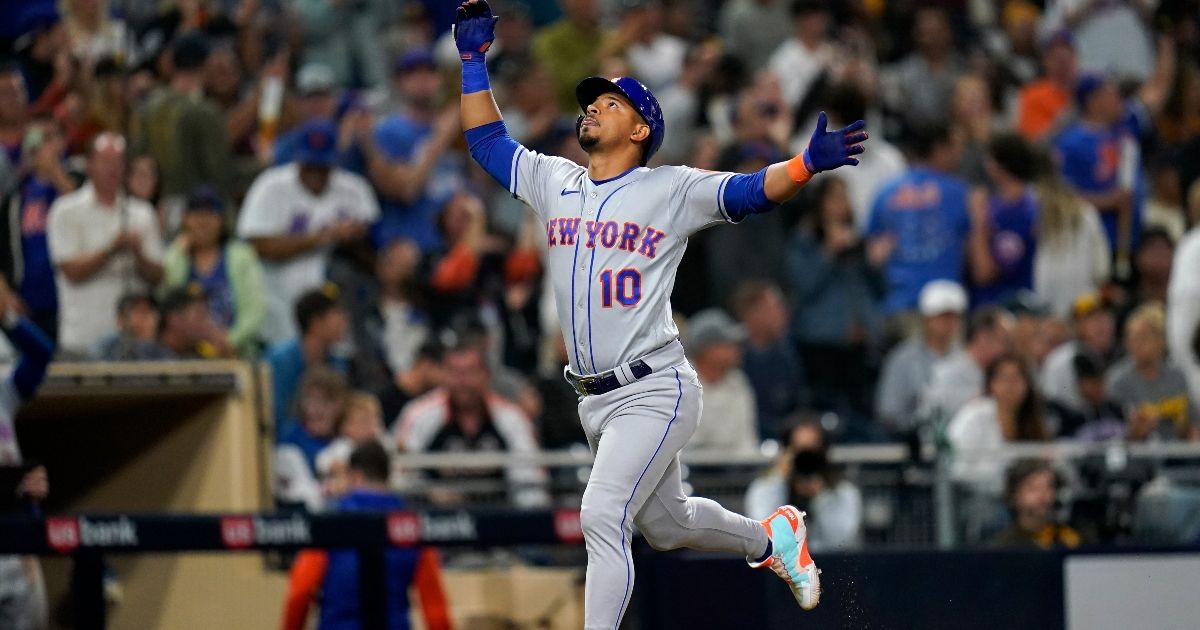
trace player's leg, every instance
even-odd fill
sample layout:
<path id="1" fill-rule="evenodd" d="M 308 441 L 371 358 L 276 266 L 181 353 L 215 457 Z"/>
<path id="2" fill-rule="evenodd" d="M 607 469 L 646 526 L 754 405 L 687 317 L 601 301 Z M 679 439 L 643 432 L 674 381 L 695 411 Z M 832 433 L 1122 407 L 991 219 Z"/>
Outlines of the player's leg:
<path id="1" fill-rule="evenodd" d="M 582 500 L 581 520 L 588 556 L 585 592 L 585 630 L 615 630 L 631 598 L 634 580 L 630 543 L 634 516 L 639 513 L 679 451 L 695 431 L 700 401 L 700 385 L 676 369 L 668 369 L 605 395 L 586 397 L 580 405 L 580 413 L 589 433 L 597 436 L 595 462 Z"/>
<path id="2" fill-rule="evenodd" d="M 699 497 L 687 497 L 684 493 L 677 455 L 668 467 L 658 485 L 635 519 L 636 525 L 651 546 L 659 550 L 669 550 L 683 547 L 701 550 L 735 553 L 752 560 L 758 560 L 766 551 L 768 536 L 762 523 L 725 509 L 715 501 Z"/>

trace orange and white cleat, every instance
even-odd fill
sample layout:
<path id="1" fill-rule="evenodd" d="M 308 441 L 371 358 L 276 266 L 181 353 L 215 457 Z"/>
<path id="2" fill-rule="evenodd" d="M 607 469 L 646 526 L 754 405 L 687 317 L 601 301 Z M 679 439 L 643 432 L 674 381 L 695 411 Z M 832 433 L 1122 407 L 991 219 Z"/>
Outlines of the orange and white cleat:
<path id="1" fill-rule="evenodd" d="M 772 543 L 772 554 L 761 562 L 750 562 L 751 567 L 756 568 L 765 567 L 769 568 L 788 584 L 799 605 L 805 610 L 811 610 L 818 605 L 821 593 L 819 576 L 820 572 L 810 556 L 807 545 L 806 527 L 804 521 L 805 513 L 790 505 L 786 505 L 779 508 L 762 522 Z"/>

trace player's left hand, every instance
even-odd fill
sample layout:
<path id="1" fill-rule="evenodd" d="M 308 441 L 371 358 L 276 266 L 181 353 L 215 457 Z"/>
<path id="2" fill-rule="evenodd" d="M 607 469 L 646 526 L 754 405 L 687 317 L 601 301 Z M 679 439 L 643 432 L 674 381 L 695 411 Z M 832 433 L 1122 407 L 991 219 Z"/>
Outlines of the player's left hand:
<path id="1" fill-rule="evenodd" d="M 477 56 L 481 58 L 495 39 L 494 28 L 499 18 L 494 16 L 486 0 L 468 0 L 460 5 L 456 11 L 452 34 L 461 57 L 466 60 Z"/>
<path id="2" fill-rule="evenodd" d="M 860 161 L 852 156 L 863 153 L 864 149 L 861 143 L 868 139 L 868 133 L 863 131 L 865 124 L 864 120 L 859 120 L 842 129 L 827 131 L 827 114 L 822 111 L 819 115 L 816 128 L 805 151 L 805 164 L 812 174 L 835 169 L 841 166 L 851 166 L 858 165 Z"/>

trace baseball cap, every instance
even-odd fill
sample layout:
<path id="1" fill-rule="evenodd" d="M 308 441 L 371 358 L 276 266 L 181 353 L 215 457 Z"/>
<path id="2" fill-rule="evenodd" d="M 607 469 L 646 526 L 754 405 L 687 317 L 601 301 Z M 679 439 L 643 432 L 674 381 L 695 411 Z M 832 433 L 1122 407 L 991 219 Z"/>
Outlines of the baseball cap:
<path id="1" fill-rule="evenodd" d="M 930 317 L 948 313 L 963 314 L 967 309 L 967 296 L 962 286 L 956 282 L 942 279 L 931 281 L 925 284 L 919 295 L 919 311 L 922 316 Z"/>
<path id="2" fill-rule="evenodd" d="M 311 62 L 301 67 L 296 76 L 296 88 L 300 94 L 307 95 L 331 92 L 336 86 L 336 81 L 332 69 L 323 63 Z"/>
<path id="3" fill-rule="evenodd" d="M 191 31 L 178 36 L 171 45 L 171 59 L 176 70 L 196 70 L 202 67 L 208 59 L 210 52 L 210 47 L 207 37 L 199 31 Z"/>
<path id="4" fill-rule="evenodd" d="M 425 48 L 414 48 L 403 53 L 397 58 L 393 66 L 393 74 L 405 74 L 416 69 L 436 69 L 436 65 L 434 57 L 431 51 Z"/>
<path id="5" fill-rule="evenodd" d="M 736 322 L 722 310 L 715 308 L 708 308 L 694 315 L 688 320 L 686 337 L 688 349 L 693 352 L 699 352 L 713 345 L 720 343 L 740 343 L 744 341 L 747 335 L 744 327 Z"/>
<path id="6" fill-rule="evenodd" d="M 316 119 L 303 124 L 299 131 L 300 141 L 298 150 L 296 154 L 296 161 L 301 164 L 315 166 L 332 167 L 337 163 L 336 130 L 334 124 L 326 119 Z"/>
<path id="7" fill-rule="evenodd" d="M 184 210 L 185 212 L 198 211 L 207 211 L 219 213 L 223 212 L 224 208 L 224 204 L 220 196 L 212 186 L 205 184 L 201 184 L 194 188 L 188 196 Z"/>
<path id="8" fill-rule="evenodd" d="M 1075 97 L 1077 106 L 1082 110 L 1086 105 L 1087 101 L 1092 94 L 1105 85 L 1106 79 L 1104 76 L 1096 73 L 1087 73 L 1080 77 L 1077 82 L 1075 90 Z"/>
<path id="9" fill-rule="evenodd" d="M 1107 310 L 1108 306 L 1101 295 L 1097 293 L 1085 293 L 1076 298 L 1072 306 L 1072 312 L 1075 319 L 1082 319 L 1094 313 Z"/>

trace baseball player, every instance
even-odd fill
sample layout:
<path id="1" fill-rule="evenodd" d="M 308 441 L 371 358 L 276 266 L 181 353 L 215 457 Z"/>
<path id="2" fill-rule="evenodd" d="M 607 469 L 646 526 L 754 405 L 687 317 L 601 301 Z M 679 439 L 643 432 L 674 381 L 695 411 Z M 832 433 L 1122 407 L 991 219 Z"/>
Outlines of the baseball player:
<path id="1" fill-rule="evenodd" d="M 588 558 L 585 593 L 585 628 L 616 630 L 630 599 L 634 580 L 630 544 L 634 523 L 652 547 L 662 550 L 682 547 L 739 553 L 754 567 L 768 567 L 786 581 L 802 608 L 813 609 L 820 599 L 818 572 L 807 550 L 803 512 L 786 505 L 761 522 L 725 510 L 713 500 L 685 496 L 677 454 L 696 429 L 701 409 L 701 386 L 679 340 L 668 300 L 689 235 L 718 222 L 736 223 L 750 214 L 765 212 L 794 195 L 816 173 L 855 163 L 867 137 L 862 120 L 840 130 L 827 131 L 824 113 L 804 153 L 751 174 L 720 173 L 675 166 L 645 167 L 663 141 L 665 128 L 659 104 L 647 88 L 633 78 L 585 78 L 575 89 L 582 113 L 577 122 L 578 140 L 590 159 L 586 169 L 565 159 L 531 152 L 509 137 L 491 92 L 483 56 L 494 39 L 495 18 L 485 0 L 469 0 L 457 9 L 454 35 L 462 63 L 461 117 L 470 152 L 486 171 L 532 208 L 545 228 L 547 256 L 561 326 L 570 358 L 565 375 L 580 395 L 579 416 L 596 459 L 583 497 L 581 518 Z"/>

